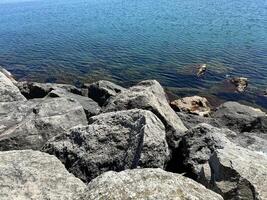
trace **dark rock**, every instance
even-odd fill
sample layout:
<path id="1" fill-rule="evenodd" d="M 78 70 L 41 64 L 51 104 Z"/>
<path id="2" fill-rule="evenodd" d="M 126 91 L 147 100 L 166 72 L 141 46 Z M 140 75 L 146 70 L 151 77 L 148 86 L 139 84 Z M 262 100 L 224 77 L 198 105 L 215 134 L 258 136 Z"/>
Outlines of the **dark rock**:
<path id="1" fill-rule="evenodd" d="M 96 115 L 100 113 L 101 107 L 96 102 L 91 99 L 87 97 L 75 94 L 69 92 L 64 89 L 54 89 L 56 90 L 52 90 L 48 95 L 48 96 L 53 98 L 57 97 L 61 97 L 70 98 L 77 100 L 82 106 L 86 114 L 88 120 L 91 117 Z"/>
<path id="2" fill-rule="evenodd" d="M 83 95 L 89 97 L 95 101 L 101 106 L 103 106 L 109 98 L 115 96 L 119 93 L 125 90 L 124 88 L 111 82 L 103 80 L 90 84 L 84 84 L 82 88 L 83 90 Z"/>
<path id="3" fill-rule="evenodd" d="M 76 178 L 66 170 L 64 166 L 56 157 L 36 151 L 28 150 L 21 151 L 14 151 L 0 152 L 0 200 L 31 200 L 35 199 L 42 200 L 57 200 L 61 199 L 68 200 L 73 200 L 78 194 L 83 193 L 86 187 L 82 181 Z"/>
<path id="4" fill-rule="evenodd" d="M 257 152 L 246 149 L 235 144 L 228 140 L 225 133 L 229 135 L 230 131 L 226 129 L 219 129 L 206 124 L 202 124 L 192 129 L 188 130 L 181 143 L 183 151 L 184 164 L 187 169 L 191 169 L 191 173 L 195 174 L 194 178 L 207 187 L 222 195 L 226 199 L 267 199 L 267 191 L 266 193 L 267 183 L 266 179 L 267 173 L 267 157 Z"/>
<path id="5" fill-rule="evenodd" d="M 256 109 L 252 107 L 243 105 L 236 102 L 227 102 L 223 104 L 222 104 L 213 115 L 213 117 L 217 119 L 219 121 L 221 125 L 230 129 L 237 132 L 260 132 L 267 133 L 267 114 L 258 109 Z"/>
<path id="6" fill-rule="evenodd" d="M 165 130 L 164 126 L 158 118 L 152 112 L 136 109 L 132 110 L 106 113 L 95 116 L 90 119 L 91 124 L 87 126 L 74 128 L 69 131 L 69 132 L 59 135 L 47 142 L 43 149 L 45 152 L 56 155 L 65 165 L 68 170 L 81 179 L 86 182 L 90 181 L 94 178 L 102 173 L 110 170 L 119 171 L 132 168 L 141 167 L 157 167 L 164 168 L 165 164 L 169 158 L 169 153 L 167 143 L 165 139 Z"/>
<path id="7" fill-rule="evenodd" d="M 155 114 L 163 123 L 165 125 L 167 136 L 167 141 L 171 148 L 177 147 L 182 136 L 187 129 L 185 127 L 180 119 L 169 105 L 165 95 L 164 89 L 162 87 L 157 81 L 153 80 L 149 80 L 147 81 L 143 81 L 136 85 L 128 89 L 123 91 L 108 101 L 107 105 L 103 108 L 103 112 L 115 111 L 120 110 L 124 110 L 136 108 L 147 110 L 149 110 Z"/>
<path id="8" fill-rule="evenodd" d="M 146 169 L 141 169 L 127 170 L 120 172 L 107 172 L 98 177 L 88 184 L 88 189 L 77 200 L 98 200 L 102 199 L 109 200 L 124 200 L 128 199 L 135 200 L 178 200 L 183 199 L 214 200 L 222 200 L 223 198 L 217 194 L 207 189 L 203 186 L 192 180 L 181 175 L 168 172 L 164 171 L 160 169 Z"/>
<path id="9" fill-rule="evenodd" d="M 183 112 L 176 112 L 176 113 L 182 121 L 186 127 L 187 128 L 189 129 L 192 128 L 201 123 L 205 123 L 210 124 L 216 127 L 220 127 L 218 120 L 210 117 L 205 117 L 193 114 L 191 114 Z"/>
<path id="10" fill-rule="evenodd" d="M 61 98 L 55 98 L 51 99 L 41 99 L 33 101 L 0 103 L 0 150 L 9 150 L 32 149 L 40 149 L 47 140 L 56 135 L 65 131 L 74 126 L 87 124 L 87 120 L 83 108 L 78 102 L 71 99 Z"/>
<path id="11" fill-rule="evenodd" d="M 50 92 L 53 90 L 58 89 L 63 89 L 71 93 L 81 95 L 81 90 L 72 85 L 64 84 L 48 83 L 44 83 L 28 82 L 24 81 L 26 82 L 17 82 L 17 86 L 20 90 L 23 95 L 28 99 L 41 98 L 45 97 Z"/>
<path id="12" fill-rule="evenodd" d="M 19 89 L 14 85 L 15 80 L 8 76 L 8 71 L 5 71 L 5 73 L 2 72 L 2 70 L 0 72 L 0 102 L 5 102 L 20 101 L 24 101 L 26 100 L 24 96 L 20 93 Z M 0 68 L 1 69 L 3 68 Z"/>

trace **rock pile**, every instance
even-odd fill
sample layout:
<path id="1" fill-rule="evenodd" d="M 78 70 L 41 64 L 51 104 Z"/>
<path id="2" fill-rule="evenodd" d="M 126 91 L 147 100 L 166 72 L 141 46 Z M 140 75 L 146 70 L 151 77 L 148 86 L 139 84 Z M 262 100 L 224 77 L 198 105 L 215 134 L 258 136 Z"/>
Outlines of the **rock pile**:
<path id="1" fill-rule="evenodd" d="M 266 189 L 267 185 L 267 116 L 263 111 L 234 102 L 227 102 L 218 107 L 214 112 L 209 109 L 207 101 L 200 97 L 186 98 L 176 105 L 178 109 L 174 110 L 170 107 L 163 88 L 156 80 L 143 81 L 127 89 L 107 81 L 101 81 L 90 84 L 85 84 L 80 88 L 62 84 L 19 82 L 15 81 L 11 74 L 5 70 L 0 68 L 0 200 L 19 199 L 65 199 L 81 200 L 108 199 L 112 200 L 137 199 L 173 200 L 184 199 L 251 199 L 256 200 L 267 199 Z"/>

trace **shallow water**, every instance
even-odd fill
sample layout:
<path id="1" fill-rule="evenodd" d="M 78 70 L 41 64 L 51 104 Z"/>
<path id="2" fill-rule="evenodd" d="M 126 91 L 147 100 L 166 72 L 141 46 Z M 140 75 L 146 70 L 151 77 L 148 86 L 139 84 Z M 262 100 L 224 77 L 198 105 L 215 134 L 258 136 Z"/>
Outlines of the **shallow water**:
<path id="1" fill-rule="evenodd" d="M 2 0 L 0 4 L 0 64 L 9 70 L 20 80 L 30 80 L 46 82 L 59 82 L 79 84 L 81 82 L 89 82 L 101 79 L 108 79 L 123 85 L 128 86 L 145 79 L 157 79 L 167 88 L 170 94 L 181 96 L 196 94 L 207 96 L 214 101 L 225 100 L 236 100 L 258 105 L 267 108 L 267 100 L 260 92 L 267 87 L 267 0 L 222 0 L 218 1 L 202 0 L 72 0 Z M 247 92 L 241 95 L 230 90 L 225 80 L 226 75 L 233 76 L 244 76 L 249 78 L 249 87 Z M 195 77 L 194 68 L 201 63 L 206 63 L 208 67 L 208 73 L 202 78 Z"/>

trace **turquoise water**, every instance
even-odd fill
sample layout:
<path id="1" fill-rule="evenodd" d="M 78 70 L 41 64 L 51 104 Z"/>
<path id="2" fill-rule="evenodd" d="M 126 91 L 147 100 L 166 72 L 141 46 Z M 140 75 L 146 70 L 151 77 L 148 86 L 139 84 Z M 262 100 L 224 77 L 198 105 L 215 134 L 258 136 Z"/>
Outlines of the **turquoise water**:
<path id="1" fill-rule="evenodd" d="M 123 85 L 128 86 L 145 79 L 157 79 L 166 87 L 171 94 L 181 96 L 196 94 L 207 96 L 217 102 L 221 100 L 233 100 L 244 101 L 267 108 L 267 99 L 262 96 L 261 91 L 267 87 L 267 0 L 222 0 L 218 1 L 208 0 L 51 0 L 0 0 L 0 64 L 10 70 L 19 80 L 30 80 L 46 82 L 57 82 L 72 83 L 89 82 L 101 79 L 107 79 Z M 230 90 L 225 80 L 227 76 L 244 76 L 249 78 L 249 87 L 247 92 L 243 94 L 238 94 Z M 202 78 L 196 77 L 194 69 L 201 63 L 206 63 L 208 67 L 208 73 Z"/>

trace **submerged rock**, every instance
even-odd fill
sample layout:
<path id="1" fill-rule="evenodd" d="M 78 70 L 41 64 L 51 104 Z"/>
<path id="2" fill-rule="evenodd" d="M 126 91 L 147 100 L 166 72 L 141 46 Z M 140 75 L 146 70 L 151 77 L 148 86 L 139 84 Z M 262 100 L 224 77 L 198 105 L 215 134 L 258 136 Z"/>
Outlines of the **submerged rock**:
<path id="1" fill-rule="evenodd" d="M 125 90 L 124 88 L 111 82 L 103 80 L 90 84 L 84 84 L 82 88 L 84 97 L 85 96 L 87 96 L 91 98 L 95 101 L 101 106 L 103 106 L 109 98 L 115 96 L 119 93 Z"/>
<path id="2" fill-rule="evenodd" d="M 232 78 L 230 81 L 231 83 L 235 85 L 237 91 L 240 92 L 244 92 L 248 85 L 248 79 L 243 77 L 234 77 L 236 78 Z"/>
<path id="3" fill-rule="evenodd" d="M 226 130 L 215 128 L 207 124 L 202 124 L 190 130 L 185 135 L 181 145 L 183 150 L 184 164 L 187 169 L 191 169 L 191 173 L 193 173 L 196 179 L 207 187 L 222 195 L 226 199 L 253 199 L 258 200 L 267 198 L 267 194 L 266 190 L 267 186 L 267 157 L 256 152 L 238 146 L 228 140 L 225 134 Z"/>
<path id="4" fill-rule="evenodd" d="M 90 181 L 94 178 L 102 173 L 110 170 L 119 171 L 139 167 L 157 167 L 164 168 L 169 158 L 169 152 L 167 143 L 165 139 L 165 130 L 164 126 L 158 118 L 151 112 L 137 109 L 132 110 L 106 113 L 90 118 L 90 125 L 82 127 L 73 128 L 69 132 L 59 135 L 47 142 L 43 149 L 45 152 L 56 155 L 65 165 L 68 170 L 81 179 L 86 182 Z"/>
<path id="5" fill-rule="evenodd" d="M 176 100 L 172 101 L 170 104 L 172 108 L 176 111 L 181 111 L 189 113 L 194 114 L 201 116 L 207 116 L 210 114 L 211 110 L 208 100 L 206 98 L 198 96 L 193 96 L 191 97 L 186 97 Z"/>
<path id="6" fill-rule="evenodd" d="M 20 90 L 23 95 L 28 99 L 40 98 L 44 98 L 50 92 L 53 90 L 59 89 L 63 89 L 71 93 L 77 94 L 81 95 L 81 90 L 72 85 L 66 84 L 47 83 L 28 82 L 24 81 L 25 82 L 17 82 L 17 86 Z"/>
<path id="7" fill-rule="evenodd" d="M 83 108 L 78 102 L 71 99 L 61 98 L 56 98 L 50 99 L 41 99 L 33 101 L 16 102 L 4 103 L 0 103 L 0 150 L 36 149 L 34 150 L 40 149 L 47 140 L 56 135 L 65 131 L 74 126 L 87 124 L 87 120 Z"/>
<path id="8" fill-rule="evenodd" d="M 207 65 L 205 64 L 204 64 L 200 66 L 198 70 L 197 75 L 199 77 L 205 74 L 205 73 L 207 69 Z"/>
<path id="9" fill-rule="evenodd" d="M 146 80 L 148 81 L 143 81 L 132 87 L 127 90 L 125 90 L 115 96 L 108 101 L 107 105 L 103 108 L 103 112 L 107 112 L 114 111 L 131 109 L 136 108 L 147 110 L 149 110 L 155 114 L 163 123 L 165 126 L 167 134 L 167 140 L 170 147 L 177 147 L 182 136 L 187 129 L 186 128 L 180 119 L 169 105 L 165 95 L 164 89 L 162 87 L 157 81 L 153 80 Z"/>
<path id="10" fill-rule="evenodd" d="M 79 193 L 83 193 L 86 187 L 82 181 L 75 177 L 66 170 L 64 166 L 56 157 L 36 151 L 28 150 L 21 151 L 12 151 L 0 152 L 0 200 L 13 200 L 17 199 L 30 200 L 36 199 L 41 200 L 57 200 L 61 199 L 68 200 L 73 200 Z"/>
<path id="11" fill-rule="evenodd" d="M 78 200 L 98 200 L 102 199 L 109 200 L 123 200 L 127 199 L 136 200 L 180 200 L 184 199 L 213 200 L 222 200 L 223 198 L 217 194 L 205 188 L 205 187 L 190 179 L 178 174 L 175 174 L 158 169 L 151 169 L 141 169 L 127 170 L 120 172 L 107 172 L 98 177 L 89 183 L 87 190 L 82 194 Z"/>
<path id="12" fill-rule="evenodd" d="M 26 99 L 20 92 L 18 88 L 14 85 L 14 79 L 9 76 L 8 75 L 9 72 L 7 70 L 4 74 L 1 69 L 0 72 L 0 102 L 6 102 L 21 101 L 25 101 Z"/>

